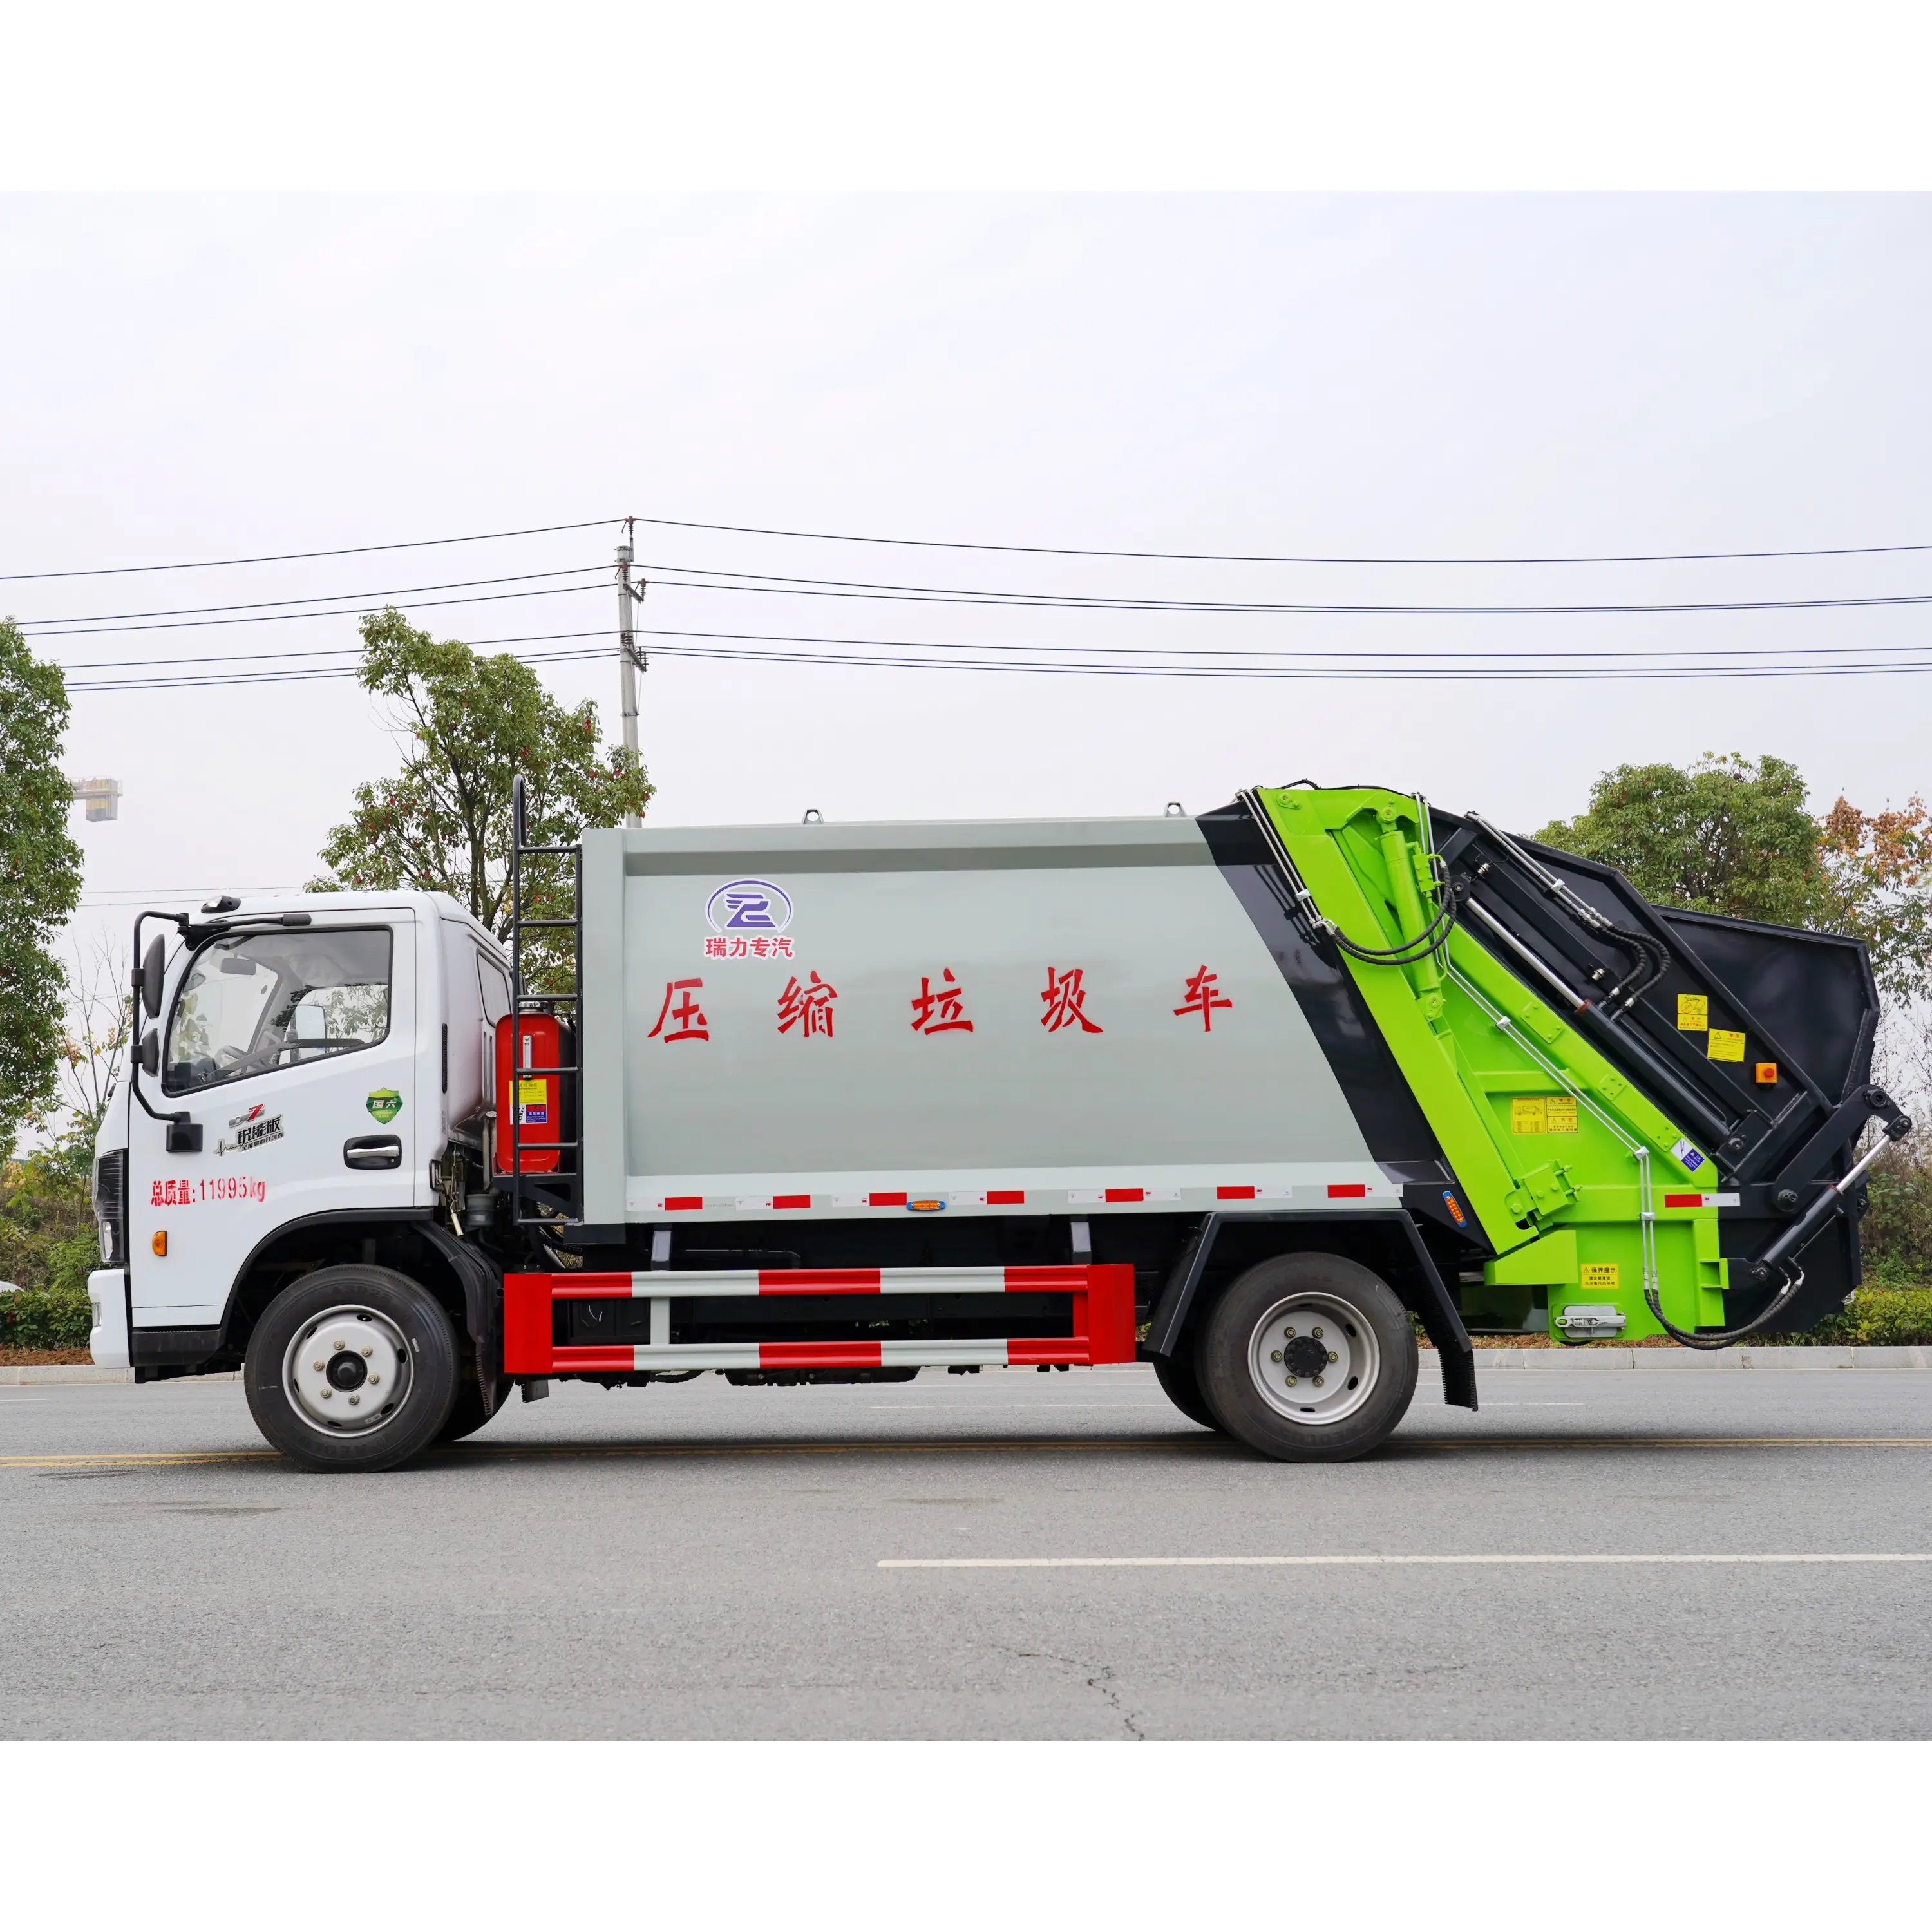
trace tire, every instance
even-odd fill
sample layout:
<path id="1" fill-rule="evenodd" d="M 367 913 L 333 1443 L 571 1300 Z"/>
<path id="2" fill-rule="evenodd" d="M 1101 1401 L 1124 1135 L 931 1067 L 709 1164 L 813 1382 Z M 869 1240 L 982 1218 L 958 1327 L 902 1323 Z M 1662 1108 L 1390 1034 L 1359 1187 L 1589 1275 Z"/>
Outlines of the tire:
<path id="1" fill-rule="evenodd" d="M 1153 1363 L 1156 1378 L 1164 1393 L 1184 1415 L 1201 1426 L 1220 1434 L 1226 1432 L 1208 1403 L 1196 1374 L 1192 1337 L 1182 1343 L 1180 1353 L 1170 1358 L 1154 1357 Z"/>
<path id="2" fill-rule="evenodd" d="M 1304 1253 L 1272 1258 L 1250 1269 L 1233 1283 L 1214 1310 L 1197 1345 L 1195 1365 L 1204 1396 L 1228 1433 L 1276 1460 L 1306 1462 L 1350 1460 L 1377 1448 L 1396 1427 L 1412 1400 L 1418 1373 L 1418 1346 L 1409 1316 L 1388 1284 L 1364 1266 L 1334 1254 Z"/>
<path id="3" fill-rule="evenodd" d="M 476 1382 L 467 1380 L 460 1381 L 450 1412 L 436 1439 L 441 1443 L 462 1439 L 480 1430 L 494 1416 L 484 1412 L 482 1390 Z"/>
<path id="4" fill-rule="evenodd" d="M 418 1282 L 387 1268 L 353 1264 L 325 1268 L 300 1279 L 278 1296 L 256 1325 L 248 1346 L 243 1378 L 250 1410 L 266 1439 L 291 1460 L 313 1472 L 345 1472 L 386 1470 L 407 1461 L 438 1440 L 452 1415 L 458 1392 L 460 1363 L 454 1330 L 442 1306 Z"/>

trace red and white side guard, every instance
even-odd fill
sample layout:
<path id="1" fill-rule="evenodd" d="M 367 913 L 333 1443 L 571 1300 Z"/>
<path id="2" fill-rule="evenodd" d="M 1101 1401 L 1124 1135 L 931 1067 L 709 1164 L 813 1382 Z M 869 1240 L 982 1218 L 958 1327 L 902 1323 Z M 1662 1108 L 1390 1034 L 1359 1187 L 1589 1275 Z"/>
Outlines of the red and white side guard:
<path id="1" fill-rule="evenodd" d="M 504 1372 L 536 1376 L 700 1370 L 1086 1364 L 1132 1362 L 1136 1353 L 1132 1268 L 1125 1264 L 1080 1266 L 532 1274 L 505 1276 Z M 1013 1293 L 1068 1293 L 1072 1317 L 1065 1336 L 982 1340 L 860 1340 L 674 1344 L 670 1341 L 670 1300 L 686 1298 Z M 626 1299 L 649 1300 L 650 1342 L 636 1346 L 562 1345 L 553 1342 L 553 1304 L 558 1300 Z"/>

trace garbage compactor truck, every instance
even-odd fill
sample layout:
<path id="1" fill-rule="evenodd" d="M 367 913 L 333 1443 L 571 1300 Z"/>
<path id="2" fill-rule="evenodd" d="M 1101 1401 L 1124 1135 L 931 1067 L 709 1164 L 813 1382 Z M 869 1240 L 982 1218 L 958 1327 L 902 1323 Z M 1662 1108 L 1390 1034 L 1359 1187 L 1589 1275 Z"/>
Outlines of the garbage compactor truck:
<path id="1" fill-rule="evenodd" d="M 1147 1362 L 1185 1416 L 1281 1460 L 1350 1459 L 1383 1442 L 1411 1402 L 1426 1336 L 1450 1403 L 1477 1406 L 1472 1334 L 1546 1334 L 1562 1344 L 1660 1335 L 1700 1349 L 1830 1314 L 1857 1284 L 1864 1130 L 1910 1124 L 1869 1077 L 1877 998 L 1864 950 L 1852 940 L 1653 907 L 1618 873 L 1389 790 L 1254 789 L 1198 818 L 594 830 L 571 848 L 527 845 L 518 795 L 508 948 L 445 898 L 398 892 L 214 902 L 196 916 L 143 912 L 135 928 L 136 1039 L 98 1143 L 94 1357 L 148 1381 L 236 1368 L 268 1442 L 314 1469 L 382 1469 L 484 1426 L 517 1387 L 529 1400 L 560 1377 L 632 1387 L 718 1372 L 736 1384 L 908 1380 L 922 1371 Z"/>

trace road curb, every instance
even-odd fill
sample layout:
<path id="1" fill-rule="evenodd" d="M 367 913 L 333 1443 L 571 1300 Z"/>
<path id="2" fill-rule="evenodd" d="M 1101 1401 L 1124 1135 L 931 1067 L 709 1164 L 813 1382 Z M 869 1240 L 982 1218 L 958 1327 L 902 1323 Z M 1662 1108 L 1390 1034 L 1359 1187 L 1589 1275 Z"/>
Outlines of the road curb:
<path id="1" fill-rule="evenodd" d="M 1774 1372 L 1842 1371 L 1882 1372 L 1924 1371 L 1932 1368 L 1932 1348 L 1915 1346 L 1828 1346 L 1736 1347 L 1720 1351 L 1592 1346 L 1562 1348 L 1482 1348 L 1474 1352 L 1479 1374 L 1486 1370 L 1537 1372 Z"/>

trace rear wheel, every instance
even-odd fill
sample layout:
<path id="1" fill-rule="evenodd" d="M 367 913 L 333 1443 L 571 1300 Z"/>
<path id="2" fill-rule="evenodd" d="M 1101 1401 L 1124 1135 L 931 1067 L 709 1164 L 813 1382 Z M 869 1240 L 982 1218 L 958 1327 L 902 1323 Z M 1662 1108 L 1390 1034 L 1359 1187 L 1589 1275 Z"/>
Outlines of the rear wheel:
<path id="1" fill-rule="evenodd" d="M 1196 1374 L 1192 1338 L 1181 1345 L 1180 1353 L 1171 1357 L 1155 1357 L 1153 1363 L 1156 1378 L 1164 1392 L 1184 1415 L 1202 1426 L 1219 1433 L 1226 1432 L 1208 1405 Z"/>
<path id="2" fill-rule="evenodd" d="M 323 1268 L 293 1283 L 272 1303 L 250 1338 L 244 1370 L 244 1390 L 251 1412 L 267 1441 L 292 1460 L 311 1470 L 349 1472 L 386 1470 L 407 1460 L 436 1441 L 449 1420 L 458 1394 L 460 1366 L 455 1331 L 442 1306 L 420 1284 L 392 1270 L 366 1264 Z"/>
<path id="3" fill-rule="evenodd" d="M 1286 1461 L 1348 1460 L 1376 1448 L 1395 1429 L 1412 1399 L 1419 1370 L 1417 1345 L 1408 1313 L 1389 1286 L 1366 1267 L 1338 1256 L 1310 1253 L 1276 1257 L 1250 1269 L 1234 1282 L 1213 1311 L 1196 1348 L 1196 1368 L 1205 1399 L 1228 1432 L 1266 1455 Z"/>

